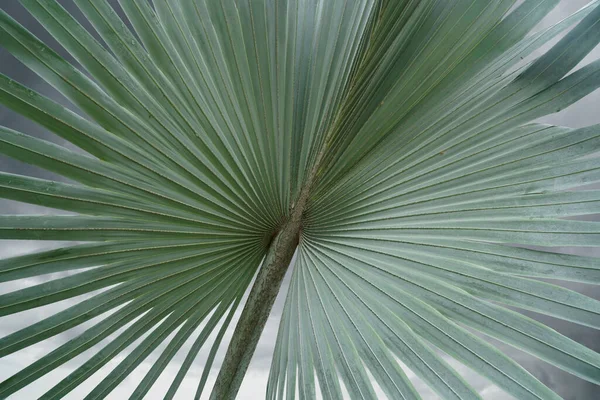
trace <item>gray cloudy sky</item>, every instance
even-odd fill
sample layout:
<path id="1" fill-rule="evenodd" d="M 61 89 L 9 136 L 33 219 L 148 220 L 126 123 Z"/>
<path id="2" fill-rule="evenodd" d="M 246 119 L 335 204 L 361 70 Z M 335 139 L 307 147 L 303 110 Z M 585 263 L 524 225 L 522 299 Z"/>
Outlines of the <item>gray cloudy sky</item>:
<path id="1" fill-rule="evenodd" d="M 566 399 L 577 400 L 600 399 L 600 387 L 594 385 L 566 373 L 546 363 L 500 343 L 494 342 L 513 357 L 539 379 Z M 263 398 L 285 293 L 289 280 L 288 276 L 262 336 L 239 395 L 240 400 Z M 0 360 L 0 382 L 62 343 L 77 335 L 88 326 L 97 321 L 93 321 Z M 542 120 L 554 124 L 578 127 L 600 123 L 600 90 L 591 95 L 568 109 Z M 0 47 L 0 72 L 7 75 L 63 104 L 69 105 L 52 89 Z M 36 398 L 69 373 L 108 342 L 111 338 L 52 372 L 12 397 L 12 399 L 29 399 Z M 573 339 L 600 353 L 600 332 L 553 318 L 527 313 Z M 6 335 L 46 316 L 81 300 L 77 298 L 1 319 L 0 336 Z M 68 59 L 72 60 L 43 29 L 15 0 L 3 0 L 0 6 Z M 0 105 L 0 124 L 70 147 L 67 143 Z M 0 258 L 32 252 L 61 245 L 59 243 L 0 240 Z M 450 361 L 480 392 L 485 399 L 508 399 L 509 397 L 474 372 L 457 363 Z M 158 356 L 154 353 L 121 385 L 111 393 L 110 398 L 127 398 Z M 201 375 L 204 361 L 208 355 L 205 348 L 200 354 L 178 393 L 178 398 L 192 398 Z M 177 371 L 177 365 L 183 358 L 191 343 L 187 343 L 153 388 L 147 398 L 162 398 Z M 0 170 L 46 178 L 56 178 L 52 173 L 0 156 Z M 0 200 L 0 214 L 39 214 L 56 212 L 49 209 L 4 200 Z M 586 4 L 588 0 L 564 0 L 541 25 L 548 25 L 563 18 Z M 111 362 L 84 384 L 69 394 L 67 399 L 80 399 L 114 367 L 122 358 Z M 0 285 L 0 294 L 39 283 L 41 278 L 32 278 Z M 563 285 L 600 300 L 600 288 L 587 285 L 570 283 Z M 559 248 L 551 251 L 600 256 L 599 248 Z M 214 381 L 223 355 L 221 351 L 214 365 L 209 378 L 209 387 Z M 418 389 L 422 389 L 425 400 L 438 398 L 421 383 L 415 380 Z M 70 0 L 60 2 L 77 16 L 81 16 Z M 600 48 L 596 48 L 582 64 L 600 57 Z M 225 341 L 231 336 L 233 328 L 229 328 Z"/>

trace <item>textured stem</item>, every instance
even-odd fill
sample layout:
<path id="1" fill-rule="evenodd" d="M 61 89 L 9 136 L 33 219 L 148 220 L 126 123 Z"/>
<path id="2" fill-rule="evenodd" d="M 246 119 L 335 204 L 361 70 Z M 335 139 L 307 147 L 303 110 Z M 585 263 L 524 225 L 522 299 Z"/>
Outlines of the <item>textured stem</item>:
<path id="1" fill-rule="evenodd" d="M 217 400 L 234 399 L 238 391 L 280 288 L 283 279 L 299 241 L 302 209 L 306 199 L 301 200 L 286 223 L 282 227 L 270 245 L 264 262 L 257 276 L 237 325 L 212 392 L 210 399 Z"/>

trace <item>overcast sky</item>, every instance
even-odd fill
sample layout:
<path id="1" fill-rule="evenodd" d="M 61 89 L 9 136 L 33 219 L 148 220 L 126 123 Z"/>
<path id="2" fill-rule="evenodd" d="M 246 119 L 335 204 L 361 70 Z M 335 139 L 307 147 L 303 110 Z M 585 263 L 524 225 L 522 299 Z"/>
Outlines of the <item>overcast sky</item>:
<path id="1" fill-rule="evenodd" d="M 570 375 L 544 362 L 501 344 L 494 342 L 539 379 L 566 399 L 588 400 L 600 398 L 600 387 Z M 288 275 L 264 331 L 240 392 L 239 399 L 252 399 L 263 398 L 284 298 L 289 280 Z M 77 335 L 86 327 L 98 321 L 93 321 L 0 360 L 0 381 L 7 378 L 36 359 Z M 554 124 L 577 127 L 600 123 L 600 90 L 591 95 L 568 109 L 542 120 Z M 33 73 L 25 68 L 1 47 L 0 50 L 0 72 L 7 75 L 63 104 L 68 105 L 60 95 Z M 14 395 L 11 399 L 35 399 L 68 374 L 110 340 L 110 338 Z M 600 353 L 600 332 L 595 330 L 552 318 L 527 313 L 564 334 Z M 81 300 L 77 298 L 1 319 L 0 337 L 10 333 Z M 43 29 L 15 0 L 2 0 L 0 7 L 22 23 L 38 36 L 68 59 L 72 60 Z M 0 106 L 0 124 L 69 147 L 73 147 L 31 122 Z M 50 242 L 0 241 L 0 258 L 28 253 L 62 245 Z M 156 351 L 122 383 L 109 397 L 119 399 L 128 397 L 157 357 Z M 508 399 L 509 397 L 472 371 L 454 362 L 454 366 L 478 389 L 485 399 Z M 208 350 L 203 348 L 178 393 L 178 399 L 192 398 L 201 375 Z M 191 343 L 187 343 L 161 377 L 147 398 L 154 399 L 162 398 L 178 370 L 178 367 Z M 0 170 L 46 178 L 56 178 L 52 173 L 0 156 Z M 0 199 L 0 214 L 29 214 L 52 213 L 57 211 Z M 586 4 L 588 0 L 564 0 L 541 25 L 549 25 L 561 19 Z M 120 361 L 122 357 L 112 361 L 85 383 L 68 395 L 67 399 L 80 399 Z M 42 282 L 39 277 L 0 285 L 0 294 Z M 600 288 L 587 285 L 570 283 L 563 285 L 600 300 Z M 599 248 L 561 248 L 550 250 L 600 257 Z M 424 400 L 437 398 L 424 384 L 415 380 L 417 387 L 424 395 Z M 214 382 L 223 355 L 222 351 L 214 365 L 209 378 L 209 387 Z M 586 59 L 583 64 L 600 57 L 600 48 L 596 48 Z M 59 1 L 77 16 L 81 16 L 70 1 Z M 233 332 L 234 322 L 225 337 L 225 343 Z"/>

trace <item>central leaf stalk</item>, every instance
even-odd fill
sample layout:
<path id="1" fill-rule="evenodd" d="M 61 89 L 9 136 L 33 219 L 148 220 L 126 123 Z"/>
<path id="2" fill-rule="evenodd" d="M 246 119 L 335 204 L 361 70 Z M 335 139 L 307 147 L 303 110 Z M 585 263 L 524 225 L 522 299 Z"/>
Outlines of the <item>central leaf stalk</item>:
<path id="1" fill-rule="evenodd" d="M 302 222 L 302 215 L 307 199 L 308 190 L 303 190 L 299 198 L 286 221 L 279 230 L 270 244 L 265 258 L 250 292 L 249 296 L 238 322 L 210 398 L 212 400 L 234 399 L 239 389 L 271 310 L 281 286 L 282 282 L 299 242 Z"/>

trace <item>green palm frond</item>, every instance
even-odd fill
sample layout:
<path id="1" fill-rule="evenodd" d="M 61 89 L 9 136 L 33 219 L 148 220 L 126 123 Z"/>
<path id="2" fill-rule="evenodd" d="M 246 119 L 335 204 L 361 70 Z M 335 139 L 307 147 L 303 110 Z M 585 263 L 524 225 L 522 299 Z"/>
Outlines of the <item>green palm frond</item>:
<path id="1" fill-rule="evenodd" d="M 0 339 L 1 358 L 88 322 L 88 328 L 0 384 L 0 397 L 6 398 L 90 349 L 98 350 L 42 397 L 62 398 L 110 362 L 124 356 L 86 398 L 104 398 L 160 346 L 161 352 L 131 396 L 142 399 L 187 342 L 192 344 L 165 397 L 173 398 L 202 348 L 210 350 L 195 397 L 202 396 L 215 355 L 243 297 L 255 280 L 211 398 L 234 398 L 293 252 L 298 253 L 282 317 L 267 389 L 267 398 L 341 399 L 346 391 L 352 399 L 376 399 L 375 382 L 390 399 L 420 399 L 406 367 L 446 400 L 481 397 L 447 361 L 448 357 L 468 366 L 517 399 L 560 398 L 485 337 L 497 339 L 595 384 L 600 384 L 600 354 L 513 309 L 519 307 L 600 330 L 600 302 L 538 277 L 600 285 L 599 259 L 533 250 L 533 246 L 597 246 L 600 242 L 599 222 L 567 218 L 600 212 L 600 190 L 579 190 L 580 185 L 600 182 L 600 125 L 576 129 L 539 123 L 537 119 L 570 106 L 600 87 L 600 59 L 576 68 L 600 41 L 600 7 L 596 0 L 551 28 L 534 29 L 559 0 L 402 0 L 119 0 L 119 9 L 105 0 L 73 0 L 95 31 L 94 35 L 55 0 L 20 0 L 27 9 L 76 61 L 69 62 L 0 9 L 0 45 L 62 94 L 80 114 L 1 74 L 0 102 L 79 148 L 74 150 L 0 126 L 0 153 L 64 177 L 58 181 L 0 172 L 0 197 L 70 212 L 66 215 L 0 215 L 0 239 L 76 241 L 60 248 L 0 260 L 0 283 L 40 276 L 41 283 L 0 295 L 1 317 L 86 295 L 81 301 Z M 561 38 L 538 58 L 535 53 L 556 38 Z M 63 273 L 54 279 L 42 279 L 49 273 Z"/>

